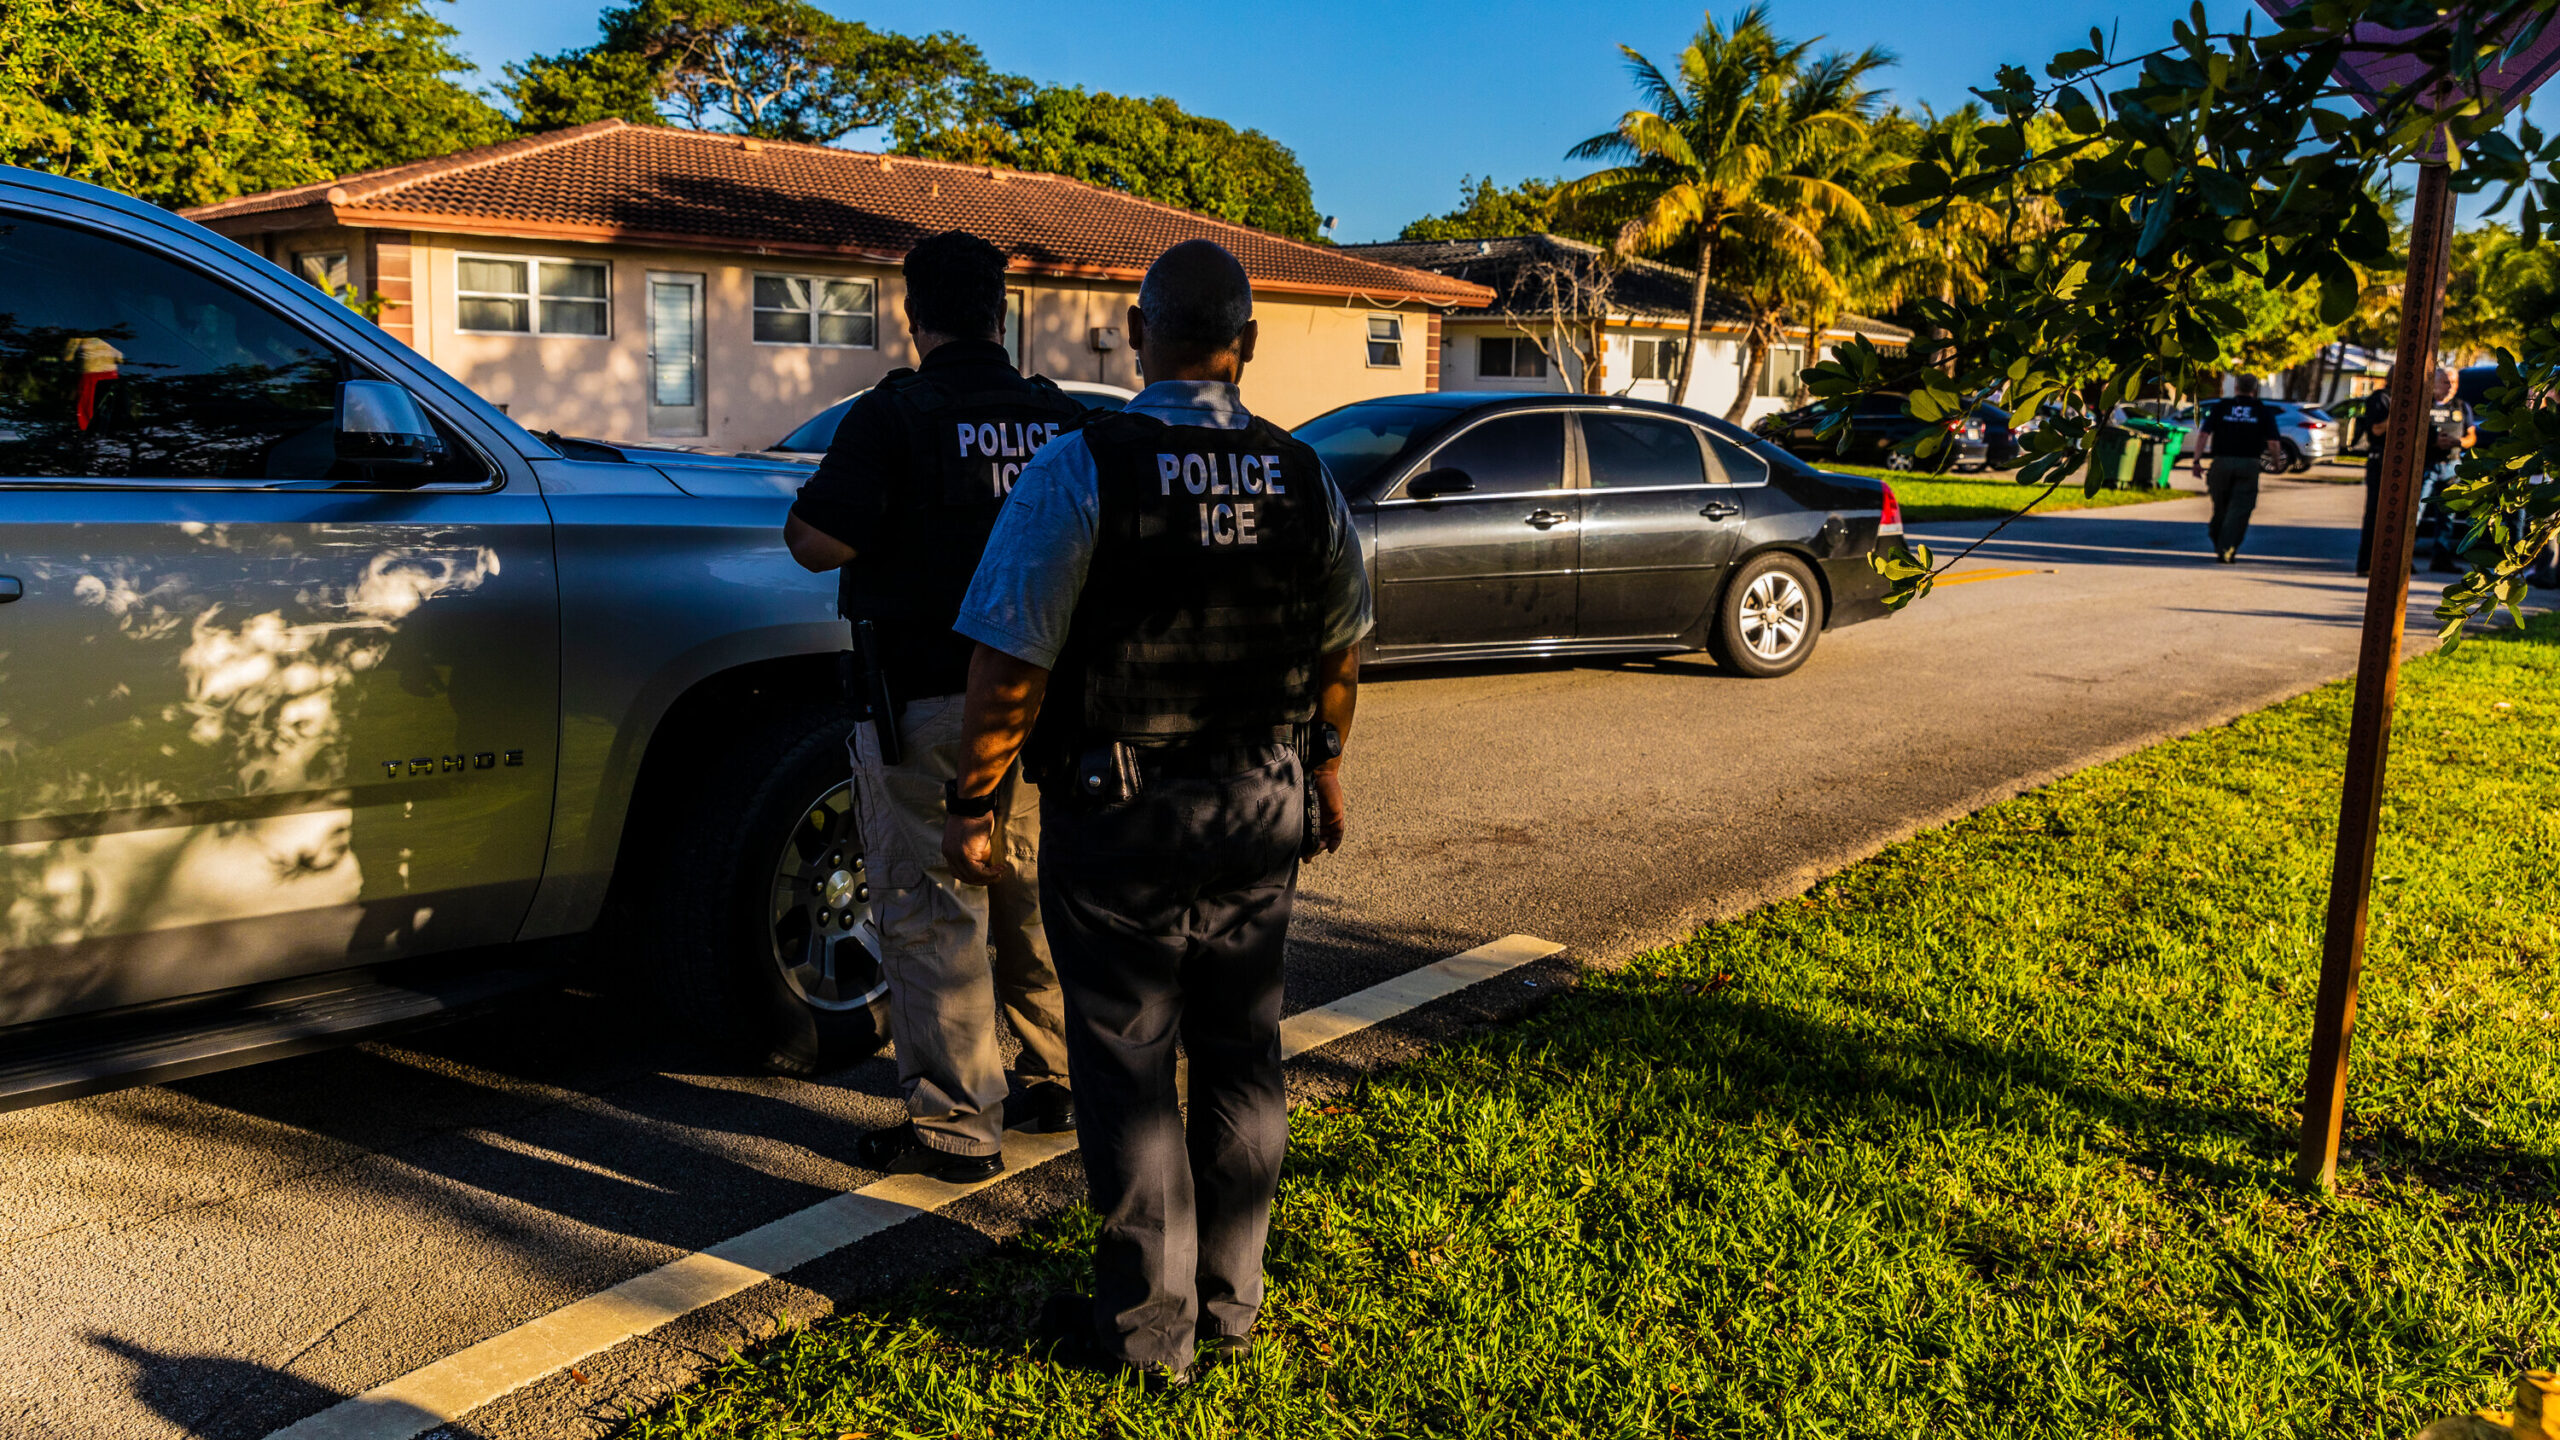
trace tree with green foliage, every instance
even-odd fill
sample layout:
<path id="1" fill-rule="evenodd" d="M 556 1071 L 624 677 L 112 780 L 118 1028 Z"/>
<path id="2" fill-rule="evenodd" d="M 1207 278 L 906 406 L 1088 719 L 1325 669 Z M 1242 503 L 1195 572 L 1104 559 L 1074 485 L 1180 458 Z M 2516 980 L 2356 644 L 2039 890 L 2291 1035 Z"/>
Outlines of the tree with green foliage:
<path id="1" fill-rule="evenodd" d="M 910 37 L 835 18 L 806 0 L 638 0 L 602 12 L 598 45 L 509 65 L 502 88 L 526 130 L 544 130 L 614 118 L 824 145 L 864 129 L 885 128 L 902 145 L 982 121 L 990 110 L 1027 89 L 1027 82 L 992 71 L 975 45 L 951 31 Z"/>
<path id="2" fill-rule="evenodd" d="M 2213 32 L 2201 8 L 2158 49 L 2121 51 L 2102 29 L 2048 64 L 2043 82 L 2010 65 L 1982 95 L 1993 114 L 1977 138 L 1989 163 L 1965 169 L 1935 140 L 1886 199 L 1934 226 L 1963 202 L 2048 207 L 2055 221 L 2044 237 L 2015 247 L 1991 270 L 1983 297 L 1929 307 L 1943 343 L 1924 356 L 1893 357 L 1853 344 L 1807 377 L 1837 425 L 1862 393 L 1907 389 L 1911 414 L 1936 419 L 2001 386 L 2021 409 L 2052 398 L 2067 412 L 2031 435 L 2021 478 L 2055 484 L 2083 467 L 2096 425 L 2115 404 L 2205 367 L 2229 364 L 2226 337 L 2248 334 L 2254 321 L 2230 287 L 2251 285 L 2314 299 L 2320 327 L 2346 323 L 2368 298 L 2368 277 L 2399 268 L 2384 177 L 2446 137 L 2463 152 L 2449 183 L 2463 193 L 2502 185 L 2501 205 L 2522 195 L 2521 241 L 2538 247 L 2541 215 L 2560 200 L 2560 139 L 2523 122 L 2506 131 L 2502 108 L 2483 98 L 2482 76 L 2508 56 L 2509 37 L 2538 36 L 2560 0 L 2489 0 L 2443 8 L 2423 0 L 2311 0 L 2262 30 Z M 2522 602 L 2527 568 L 2560 526 L 2560 438 L 2560 413 L 2540 400 L 2560 387 L 2560 328 L 2529 329 L 2489 390 L 2482 424 L 2499 438 L 2468 453 L 2440 501 L 2468 523 L 2464 576 L 2448 589 L 2438 613 L 2450 642 L 2473 615 Z M 2378 46 L 2414 62 L 2404 83 L 2366 97 L 2338 76 L 2343 56 Z M 1881 561 L 1898 604 L 1925 592 L 1937 568 L 1923 547 L 1906 545 Z M 2359 24 L 2407 33 L 2386 40 L 2356 34 Z"/>
<path id="3" fill-rule="evenodd" d="M 1621 46 L 1643 103 L 1623 116 L 1616 128 L 1576 145 L 1568 157 L 1620 162 L 1566 186 L 1567 197 L 1600 201 L 1632 213 L 1618 237 L 1622 250 L 1673 253 L 1694 266 L 1691 313 L 1673 396 L 1684 399 L 1695 368 L 1719 246 L 1731 235 L 1809 256 L 1819 252 L 1818 230 L 1827 217 L 1860 213 L 1857 200 L 1845 187 L 1816 171 L 1831 147 L 1856 143 L 1872 115 L 1876 97 L 1862 81 L 1893 58 L 1877 49 L 1812 58 L 1812 42 L 1785 42 L 1774 33 L 1765 7 L 1754 5 L 1721 28 L 1710 16 L 1668 72 L 1630 47 Z"/>
<path id="4" fill-rule="evenodd" d="M 1540 233 L 1560 234 L 1596 244 L 1613 239 L 1612 228 L 1581 222 L 1577 208 L 1560 200 L 1564 181 L 1529 177 L 1510 187 L 1498 187 L 1490 176 L 1480 178 L 1470 175 L 1460 181 L 1461 202 L 1455 209 L 1408 223 L 1397 236 L 1401 241 L 1416 242 L 1493 238 Z"/>
<path id="5" fill-rule="evenodd" d="M 2461 361 L 2501 348 L 2515 349 L 2534 331 L 2560 322 L 2560 258 L 2548 245 L 2526 245 L 2514 229 L 2495 221 L 2461 232 L 2454 237 L 2444 325 L 2444 346 Z"/>
<path id="6" fill-rule="evenodd" d="M 1317 239 L 1320 224 L 1307 174 L 1291 150 L 1258 130 L 1238 130 L 1225 122 L 1188 113 L 1169 98 L 1139 99 L 1069 87 L 1043 87 L 996 106 L 983 123 L 925 134 L 901 145 L 902 153 L 1059 174 L 1300 240 Z"/>
<path id="7" fill-rule="evenodd" d="M 449 46 L 453 31 L 417 0 L 348 0 L 332 5 L 276 5 L 247 0 L 9 0 L 0 6 L 0 160 L 108 186 L 172 207 L 195 205 L 441 154 L 505 137 L 506 119 L 456 81 L 471 69 Z"/>

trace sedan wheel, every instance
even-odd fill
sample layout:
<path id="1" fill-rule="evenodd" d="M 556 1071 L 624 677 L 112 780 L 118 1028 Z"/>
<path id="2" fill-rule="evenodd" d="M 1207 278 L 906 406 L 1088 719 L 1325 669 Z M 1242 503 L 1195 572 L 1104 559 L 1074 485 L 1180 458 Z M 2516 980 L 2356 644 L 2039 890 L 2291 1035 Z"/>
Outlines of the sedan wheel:
<path id="1" fill-rule="evenodd" d="M 1918 467 L 1914 456 L 1898 450 L 1887 451 L 1884 468 L 1897 472 L 1912 472 Z"/>
<path id="2" fill-rule="evenodd" d="M 1772 678 L 1792 672 L 1810 656 L 1822 627 L 1822 600 L 1817 581 L 1806 563 L 1791 555 L 1770 552 L 1747 563 L 1726 590 L 1712 637 L 1712 649 L 1720 664 L 1755 678 Z"/>

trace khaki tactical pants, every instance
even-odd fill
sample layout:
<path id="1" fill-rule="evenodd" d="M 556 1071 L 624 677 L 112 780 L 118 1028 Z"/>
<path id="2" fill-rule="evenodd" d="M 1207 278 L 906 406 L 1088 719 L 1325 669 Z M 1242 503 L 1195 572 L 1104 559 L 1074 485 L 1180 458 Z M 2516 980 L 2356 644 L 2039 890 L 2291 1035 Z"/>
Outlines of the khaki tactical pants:
<path id="1" fill-rule="evenodd" d="M 950 1153 L 982 1157 L 1000 1152 L 1007 1084 L 995 1029 L 998 1007 L 1023 1043 L 1017 1067 L 1024 1081 L 1068 1081 L 1062 997 L 1038 900 L 1039 795 L 1015 767 L 999 786 L 997 837 L 1013 874 L 989 888 L 956 882 L 940 853 L 946 814 L 942 785 L 957 773 L 963 699 L 958 695 L 910 701 L 900 719 L 903 763 L 884 766 L 872 724 L 857 725 L 851 746 L 874 923 L 880 936 L 900 1076 L 916 1133 L 927 1146 Z"/>

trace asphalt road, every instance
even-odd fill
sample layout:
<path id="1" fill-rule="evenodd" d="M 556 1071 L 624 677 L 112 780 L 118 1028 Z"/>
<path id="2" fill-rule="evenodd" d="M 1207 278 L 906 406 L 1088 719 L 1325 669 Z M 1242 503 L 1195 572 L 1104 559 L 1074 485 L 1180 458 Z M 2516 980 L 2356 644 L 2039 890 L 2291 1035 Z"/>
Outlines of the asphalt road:
<path id="1" fill-rule="evenodd" d="M 1560 940 L 1585 965 L 1619 959 L 1707 917 L 1790 892 L 1905 835 L 2071 770 L 2264 705 L 2350 670 L 2362 593 L 2349 574 L 2356 488 L 2270 481 L 2243 564 L 2211 563 L 2198 500 L 2040 518 L 2016 526 L 1965 564 L 1972 576 L 1897 618 L 1828 634 L 1808 668 L 1779 683 L 1733 679 L 1699 659 L 1380 673 L 1364 690 L 1352 765 L 1353 841 L 1307 873 L 1290 969 L 1290 1008 L 1305 1008 L 1508 932 Z M 885 1060 L 813 1083 L 687 1071 L 632 1041 L 616 1001 L 578 990 L 398 1041 L 0 1117 L 0 1437 L 254 1437 L 620 1280 L 874 1178 L 842 1160 L 858 1130 L 897 1119 Z M 902 1280 L 981 1248 L 1075 1187 L 1069 1161 L 896 1231 L 897 1244 L 844 1251 L 467 1417 L 455 1436 L 584 1435 L 780 1321 L 892 1292 Z M 1984 527 L 1916 526 L 1947 554 Z"/>

